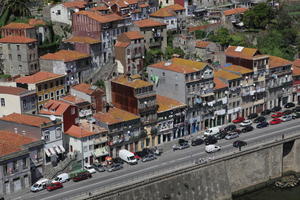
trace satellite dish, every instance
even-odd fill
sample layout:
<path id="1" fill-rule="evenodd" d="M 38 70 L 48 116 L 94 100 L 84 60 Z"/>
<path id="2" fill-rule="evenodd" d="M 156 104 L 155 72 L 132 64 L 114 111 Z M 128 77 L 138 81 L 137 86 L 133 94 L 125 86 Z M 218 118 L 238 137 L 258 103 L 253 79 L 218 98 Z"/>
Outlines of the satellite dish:
<path id="1" fill-rule="evenodd" d="M 55 121 L 56 119 L 57 118 L 53 115 L 51 115 L 50 118 L 51 121 Z"/>

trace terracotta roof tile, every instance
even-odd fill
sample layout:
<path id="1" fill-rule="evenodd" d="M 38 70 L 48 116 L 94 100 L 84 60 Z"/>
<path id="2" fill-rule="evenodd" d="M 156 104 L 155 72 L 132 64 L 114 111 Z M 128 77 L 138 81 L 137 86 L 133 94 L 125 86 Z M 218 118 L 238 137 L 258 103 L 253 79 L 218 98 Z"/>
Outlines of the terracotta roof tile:
<path id="1" fill-rule="evenodd" d="M 51 122 L 52 121 L 48 118 L 47 117 L 43 117 L 35 115 L 20 114 L 16 113 L 12 113 L 12 114 L 4 116 L 5 117 L 0 118 L 0 120 L 12 122 L 20 124 L 23 124 L 37 127 L 41 127 L 42 124 Z"/>
<path id="2" fill-rule="evenodd" d="M 70 104 L 62 101 L 56 100 L 50 100 L 45 104 L 44 105 L 42 110 L 40 110 L 41 115 L 42 114 L 51 115 L 61 116 L 70 106 L 73 106 Z"/>
<path id="3" fill-rule="evenodd" d="M 133 80 L 129 80 L 127 76 L 123 75 L 121 75 L 116 78 L 112 80 L 112 82 L 117 83 L 123 85 L 125 85 L 132 88 L 139 88 L 151 86 L 153 85 L 152 83 L 139 79 L 134 79 L 131 77 Z"/>
<path id="4" fill-rule="evenodd" d="M 28 92 L 28 90 L 23 88 L 17 87 L 4 86 L 0 86 L 0 94 L 6 94 L 17 95 L 21 95 Z"/>
<path id="5" fill-rule="evenodd" d="M 66 40 L 63 41 L 65 42 L 80 43 L 94 44 L 99 43 L 102 41 L 89 37 L 84 37 L 76 36 L 72 36 L 72 37 Z"/>
<path id="6" fill-rule="evenodd" d="M 280 67 L 288 65 L 292 65 L 293 64 L 292 62 L 282 58 L 275 56 L 269 56 L 269 68 L 273 68 Z"/>
<path id="7" fill-rule="evenodd" d="M 298 67 L 293 67 L 293 73 L 292 71 L 293 76 L 300 76 L 300 68 Z"/>
<path id="8" fill-rule="evenodd" d="M 129 42 L 125 42 L 117 41 L 115 45 L 115 47 L 123 47 L 123 48 L 128 46 L 131 44 Z"/>
<path id="9" fill-rule="evenodd" d="M 87 4 L 87 2 L 83 1 L 73 1 L 71 2 L 67 2 L 63 3 L 64 6 L 68 8 L 85 8 Z"/>
<path id="10" fill-rule="evenodd" d="M 293 66 L 295 66 L 300 67 L 300 59 L 297 59 L 293 62 Z"/>
<path id="11" fill-rule="evenodd" d="M 131 31 L 123 33 L 125 36 L 131 40 L 140 39 L 144 38 L 144 37 L 141 33 L 140 31 Z"/>
<path id="12" fill-rule="evenodd" d="M 143 3 L 145 4 L 140 4 L 139 6 L 140 8 L 144 8 L 149 7 L 149 4 L 147 3 Z"/>
<path id="13" fill-rule="evenodd" d="M 216 90 L 226 88 L 229 86 L 217 77 L 213 77 L 215 78 L 213 80 L 215 85 L 214 88 Z"/>
<path id="14" fill-rule="evenodd" d="M 104 15 L 99 13 L 100 12 L 86 11 L 80 11 L 73 14 L 78 15 L 83 15 L 88 16 L 88 17 L 93 19 L 101 23 L 106 23 L 116 21 L 123 20 L 124 18 L 114 13 L 112 14 L 108 14 Z"/>
<path id="15" fill-rule="evenodd" d="M 150 19 L 145 19 L 143 20 L 135 21 L 134 24 L 139 27 L 141 28 L 148 27 L 153 27 L 166 26 L 166 24 L 165 23 L 161 23 L 161 22 Z"/>
<path id="16" fill-rule="evenodd" d="M 90 85 L 92 84 L 80 83 L 82 84 L 78 84 L 72 87 L 72 89 L 74 89 L 78 91 L 82 92 L 86 94 L 91 95 L 97 90 L 102 90 L 99 88 L 95 88 L 97 87 Z"/>
<path id="17" fill-rule="evenodd" d="M 93 115 L 94 118 L 99 121 L 104 123 L 109 124 L 107 125 L 115 124 L 127 121 L 139 119 L 139 116 L 133 114 L 124 110 L 119 109 L 114 107 L 115 108 L 110 108 L 108 112 L 100 112 Z"/>
<path id="18" fill-rule="evenodd" d="M 221 68 L 228 71 L 229 71 L 238 73 L 243 75 L 246 74 L 251 73 L 254 71 L 251 69 L 249 69 L 245 67 L 237 65 L 231 65 L 229 66 Z"/>
<path id="19" fill-rule="evenodd" d="M 91 56 L 88 54 L 82 53 L 77 51 L 69 50 L 61 50 L 54 53 L 49 53 L 44 55 L 40 57 L 40 59 L 49 60 L 58 60 L 62 61 L 67 62 L 78 60 L 86 58 L 88 58 Z"/>
<path id="20" fill-rule="evenodd" d="M 4 38 L 0 38 L 0 43 L 8 43 L 23 44 L 37 42 L 37 40 L 35 39 L 25 37 L 21 36 L 15 36 L 11 35 L 9 36 L 8 36 Z"/>
<path id="21" fill-rule="evenodd" d="M 86 102 L 89 102 L 85 100 L 76 96 L 70 95 L 68 95 L 66 96 L 61 99 L 62 101 L 66 101 L 67 103 L 78 104 Z"/>
<path id="22" fill-rule="evenodd" d="M 22 146 L 28 144 L 32 143 L 38 140 L 25 136 L 24 136 L 20 134 L 13 133 L 5 130 L 0 130 L 0 157 L 11 154 L 17 152 L 21 151 L 23 149 Z"/>
<path id="23" fill-rule="evenodd" d="M 67 134 L 73 137 L 80 138 L 86 137 L 97 134 L 99 133 L 88 131 L 78 126 L 72 125 L 66 132 L 65 130 L 65 134 Z"/>
<path id="24" fill-rule="evenodd" d="M 195 47 L 198 48 L 205 48 L 210 44 L 213 42 L 205 41 L 196 41 L 196 43 Z"/>
<path id="25" fill-rule="evenodd" d="M 23 83 L 32 84 L 46 81 L 58 78 L 64 77 L 65 75 L 50 73 L 52 72 L 49 72 L 41 71 L 29 76 L 25 76 L 17 79 L 15 81 L 18 83 Z"/>
<path id="26" fill-rule="evenodd" d="M 2 29 L 29 29 L 34 28 L 34 26 L 24 23 L 11 23 L 6 25 L 2 27 L 0 28 Z"/>
<path id="27" fill-rule="evenodd" d="M 229 80 L 239 79 L 243 77 L 234 73 L 230 72 L 220 69 L 220 70 L 214 72 L 215 77 L 226 80 L 230 81 Z"/>
<path id="28" fill-rule="evenodd" d="M 165 96 L 157 95 L 156 96 L 157 103 L 159 107 L 158 108 L 158 112 L 163 112 L 171 110 L 178 108 L 181 108 L 186 106 L 185 104 L 181 102 L 171 98 Z"/>
<path id="29" fill-rule="evenodd" d="M 162 8 L 151 14 L 148 16 L 161 18 L 170 17 L 175 17 L 176 15 L 176 14 L 172 9 L 166 7 Z"/>
<path id="30" fill-rule="evenodd" d="M 194 61 L 185 59 L 177 58 L 173 58 L 170 63 L 164 62 L 162 62 L 150 65 L 150 67 L 158 68 L 162 69 L 176 72 L 180 73 L 184 73 L 184 74 L 196 72 L 203 69 L 206 65 L 207 67 L 207 63 Z"/>
<path id="31" fill-rule="evenodd" d="M 28 24 L 33 26 L 46 25 L 46 22 L 44 20 L 40 19 L 29 19 Z"/>
<path id="32" fill-rule="evenodd" d="M 227 16 L 231 15 L 240 14 L 245 12 L 249 9 L 247 8 L 234 8 L 236 9 L 231 9 L 223 11 L 224 15 Z"/>
<path id="33" fill-rule="evenodd" d="M 246 59 L 252 59 L 256 54 L 260 54 L 259 53 L 258 49 L 252 48 L 247 48 L 235 46 L 229 46 L 225 51 L 225 55 L 227 56 L 234 57 L 238 57 Z"/>
<path id="34" fill-rule="evenodd" d="M 175 11 L 178 11 L 185 10 L 185 8 L 179 4 L 174 4 L 172 5 L 166 6 L 166 8 L 169 8 Z"/>
<path id="35" fill-rule="evenodd" d="M 91 8 L 91 10 L 100 11 L 107 11 L 110 9 L 105 5 L 103 6 L 99 6 Z"/>
<path id="36" fill-rule="evenodd" d="M 222 25 L 219 23 L 212 23 L 214 24 L 209 24 L 197 26 L 194 26 L 188 27 L 188 31 L 191 32 L 193 32 L 199 30 L 204 30 L 210 27 L 218 26 Z"/>

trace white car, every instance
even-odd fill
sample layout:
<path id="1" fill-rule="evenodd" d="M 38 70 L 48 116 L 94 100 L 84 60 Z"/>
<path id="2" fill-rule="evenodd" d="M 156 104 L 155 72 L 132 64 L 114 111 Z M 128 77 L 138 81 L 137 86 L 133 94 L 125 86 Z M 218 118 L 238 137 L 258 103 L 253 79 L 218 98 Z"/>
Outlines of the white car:
<path id="1" fill-rule="evenodd" d="M 250 120 L 245 120 L 239 125 L 243 127 L 248 126 L 252 124 L 252 121 Z"/>
<path id="2" fill-rule="evenodd" d="M 43 178 L 39 180 L 37 182 L 31 186 L 31 191 L 34 192 L 40 191 L 44 189 L 45 189 L 47 183 L 49 183 L 49 179 Z"/>
<path id="3" fill-rule="evenodd" d="M 222 147 L 213 144 L 211 145 L 209 145 L 205 146 L 205 150 L 207 153 L 211 153 L 216 152 L 222 149 L 220 148 Z"/>
<path id="4" fill-rule="evenodd" d="M 91 174 L 96 173 L 96 170 L 90 165 L 85 165 L 84 168 Z"/>
<path id="5" fill-rule="evenodd" d="M 286 115 L 282 117 L 281 116 L 281 120 L 285 122 L 287 121 L 291 121 L 293 118 L 293 116 L 291 115 Z"/>

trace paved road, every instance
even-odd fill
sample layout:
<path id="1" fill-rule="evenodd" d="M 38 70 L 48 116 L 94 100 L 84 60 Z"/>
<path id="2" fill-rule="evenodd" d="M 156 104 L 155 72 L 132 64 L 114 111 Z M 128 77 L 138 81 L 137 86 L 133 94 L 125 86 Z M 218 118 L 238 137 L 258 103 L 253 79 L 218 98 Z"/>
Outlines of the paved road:
<path id="1" fill-rule="evenodd" d="M 241 134 L 239 138 L 232 140 L 220 140 L 217 144 L 221 146 L 222 150 L 214 154 L 215 155 L 205 153 L 204 149 L 204 145 L 197 146 L 182 150 L 173 152 L 171 150 L 164 153 L 156 160 L 144 163 L 140 162 L 138 165 L 132 166 L 125 164 L 122 170 L 110 173 L 108 172 L 98 173 L 94 174 L 92 179 L 90 179 L 75 183 L 71 181 L 64 184 L 64 188 L 52 192 L 42 191 L 35 193 L 28 192 L 17 199 L 23 199 L 38 200 L 43 199 L 47 200 L 70 199 L 75 196 L 85 193 L 92 192 L 99 188 L 107 189 L 115 186 L 118 184 L 123 184 L 129 181 L 135 181 L 140 178 L 140 179 L 153 176 L 154 175 L 162 174 L 172 169 L 179 168 L 196 161 L 200 158 L 217 157 L 221 156 L 226 153 L 233 152 L 238 150 L 232 146 L 233 141 L 238 140 L 243 140 L 248 142 L 247 148 L 273 141 L 276 139 L 281 139 L 283 133 L 286 137 L 299 132 L 300 135 L 300 119 L 296 119 L 291 121 L 261 129 L 256 129 L 251 132 Z"/>

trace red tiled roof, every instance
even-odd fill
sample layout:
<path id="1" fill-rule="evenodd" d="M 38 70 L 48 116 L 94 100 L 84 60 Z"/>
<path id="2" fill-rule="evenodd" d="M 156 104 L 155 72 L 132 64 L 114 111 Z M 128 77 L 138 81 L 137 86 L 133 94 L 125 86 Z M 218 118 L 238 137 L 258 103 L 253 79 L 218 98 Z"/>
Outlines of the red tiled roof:
<path id="1" fill-rule="evenodd" d="M 300 59 L 297 59 L 293 62 L 293 66 L 295 66 L 300 67 Z"/>
<path id="2" fill-rule="evenodd" d="M 87 4 L 87 2 L 83 1 L 73 1 L 71 2 L 67 2 L 63 3 L 64 6 L 68 8 L 85 8 Z"/>
<path id="3" fill-rule="evenodd" d="M 4 86 L 0 86 L 0 94 L 7 94 L 16 95 L 20 95 L 25 93 L 29 91 L 28 90 L 23 88 L 17 87 Z"/>
<path id="4" fill-rule="evenodd" d="M 0 43 L 8 43 L 23 44 L 37 42 L 37 40 L 35 39 L 25 37 L 21 36 L 15 36 L 11 35 L 4 38 L 1 38 L 0 41 Z"/>
<path id="5" fill-rule="evenodd" d="M 141 28 L 148 27 L 155 27 L 162 26 L 166 26 L 166 24 L 165 23 L 161 23 L 161 22 L 150 19 L 146 19 L 142 20 L 136 21 L 133 23 L 137 26 Z"/>
<path id="6" fill-rule="evenodd" d="M 144 38 L 144 37 L 141 33 L 140 31 L 131 31 L 123 33 L 125 36 L 131 40 L 140 39 Z"/>
<path id="7" fill-rule="evenodd" d="M 176 14 L 172 9 L 165 7 L 163 8 L 162 8 L 151 14 L 149 15 L 152 17 L 164 18 L 167 17 L 175 17 L 176 15 Z"/>
<path id="8" fill-rule="evenodd" d="M 25 76 L 17 79 L 15 81 L 18 83 L 23 83 L 32 84 L 37 83 L 54 79 L 64 77 L 64 75 L 51 73 L 52 72 L 49 72 L 41 71 L 29 76 Z"/>
<path id="9" fill-rule="evenodd" d="M 166 8 L 169 8 L 175 11 L 178 11 L 185 10 L 185 8 L 179 4 L 174 4 L 172 5 L 166 6 Z"/>
<path id="10" fill-rule="evenodd" d="M 83 99 L 76 96 L 70 95 L 68 95 L 64 97 L 60 100 L 68 102 L 75 104 L 79 104 L 82 103 L 87 102 L 87 101 Z"/>
<path id="11" fill-rule="evenodd" d="M 108 14 L 104 15 L 99 13 L 100 12 L 86 11 L 80 11 L 73 14 L 78 15 L 83 15 L 88 16 L 88 17 L 93 19 L 101 23 L 106 23 L 116 21 L 123 20 L 124 18 L 114 13 L 112 14 Z"/>
<path id="12" fill-rule="evenodd" d="M 82 84 L 78 84 L 72 87 L 72 89 L 74 89 L 78 91 L 82 92 L 86 94 L 91 95 L 97 90 L 101 90 L 98 88 L 92 89 L 92 85 L 84 83 L 80 83 Z"/>
<path id="13" fill-rule="evenodd" d="M 32 143 L 38 140 L 36 140 L 36 139 L 21 135 L 21 134 L 12 133 L 12 132 L 4 130 L 0 130 L 0 157 L 14 153 L 22 150 L 22 146 L 28 144 Z"/>
<path id="14" fill-rule="evenodd" d="M 143 3 L 145 4 L 140 4 L 139 6 L 140 8 L 144 8 L 149 7 L 149 4 L 147 3 Z"/>
<path id="15" fill-rule="evenodd" d="M 105 5 L 103 6 L 99 6 L 91 8 L 91 10 L 100 11 L 106 11 L 110 9 Z"/>
<path id="16" fill-rule="evenodd" d="M 131 76 L 132 81 L 131 79 L 130 81 L 128 77 L 124 75 L 121 75 L 112 80 L 112 82 L 127 86 L 133 88 L 139 88 L 146 87 L 154 85 L 153 84 L 147 81 L 141 80 L 141 78 L 134 78 L 134 75 Z"/>
<path id="17" fill-rule="evenodd" d="M 293 67 L 293 73 L 292 71 L 293 76 L 299 76 L 300 74 L 300 68 L 298 67 Z"/>
<path id="18" fill-rule="evenodd" d="M 58 60 L 62 61 L 67 62 L 78 60 L 86 58 L 88 58 L 91 56 L 88 54 L 82 53 L 77 51 L 69 50 L 61 50 L 54 53 L 49 53 L 44 55 L 40 57 L 40 59 L 49 60 Z"/>
<path id="19" fill-rule="evenodd" d="M 12 113 L 12 114 L 4 116 L 5 117 L 0 118 L 0 120 L 6 121 L 13 122 L 20 124 L 23 124 L 37 127 L 41 127 L 42 124 L 51 122 L 51 120 L 49 118 L 45 117 L 43 117 L 35 115 L 20 114 L 16 113 Z"/>
<path id="20" fill-rule="evenodd" d="M 28 24 L 31 25 L 35 26 L 42 25 L 46 25 L 46 22 L 44 20 L 40 19 L 29 19 Z"/>
<path id="21" fill-rule="evenodd" d="M 187 106 L 183 103 L 174 99 L 164 96 L 158 95 L 157 95 L 156 96 L 157 103 L 159 107 L 158 108 L 158 112 L 163 112 L 171 110 L 178 108 L 184 107 Z"/>
<path id="22" fill-rule="evenodd" d="M 73 125 L 66 131 L 65 132 L 65 133 L 73 137 L 80 138 L 86 137 L 97 134 L 96 132 L 91 132 L 84 129 L 78 126 Z"/>
<path id="23" fill-rule="evenodd" d="M 108 112 L 100 112 L 93 115 L 94 118 L 99 121 L 105 123 L 109 125 L 123 122 L 137 119 L 140 117 L 124 110 L 119 109 L 114 107 L 115 108 L 110 108 Z"/>
<path id="24" fill-rule="evenodd" d="M 34 26 L 24 23 L 11 23 L 6 25 L 2 27 L 0 28 L 2 29 L 29 29 L 34 28 Z"/>
<path id="25" fill-rule="evenodd" d="M 63 113 L 72 105 L 70 104 L 62 101 L 56 100 L 50 100 L 45 104 L 44 105 L 42 110 L 40 110 L 41 115 L 42 114 L 51 115 L 55 115 L 59 116 L 63 115 Z"/>
<path id="26" fill-rule="evenodd" d="M 191 32 L 193 32 L 199 30 L 204 30 L 210 27 L 222 25 L 219 23 L 212 23 L 214 24 L 209 24 L 197 26 L 188 27 L 188 31 Z"/>
<path id="27" fill-rule="evenodd" d="M 77 43 L 81 43 L 94 44 L 99 43 L 102 41 L 89 37 L 84 37 L 76 36 L 72 36 L 72 37 L 66 40 L 63 41 L 66 42 L 70 42 Z"/>
<path id="28" fill-rule="evenodd" d="M 213 42 L 205 41 L 196 41 L 196 43 L 195 47 L 200 48 L 204 48 L 208 46 L 208 45 L 212 43 Z"/>
<path id="29" fill-rule="evenodd" d="M 213 80 L 215 85 L 214 88 L 216 90 L 224 88 L 227 88 L 229 86 L 217 77 L 213 77 L 215 78 Z"/>
<path id="30" fill-rule="evenodd" d="M 292 62 L 282 58 L 275 56 L 269 56 L 269 68 L 273 68 L 280 67 L 288 65 L 292 65 Z"/>
<path id="31" fill-rule="evenodd" d="M 234 57 L 238 57 L 242 58 L 249 59 L 253 58 L 258 52 L 258 49 L 252 48 L 247 48 L 235 46 L 229 46 L 225 51 L 225 55 L 227 56 Z M 239 50 L 237 49 L 240 48 Z"/>
<path id="32" fill-rule="evenodd" d="M 115 45 L 115 47 L 123 47 L 123 48 L 128 46 L 131 44 L 129 42 L 125 42 L 117 41 Z"/>
<path id="33" fill-rule="evenodd" d="M 246 12 L 248 9 L 249 8 L 234 8 L 236 9 L 231 9 L 223 11 L 224 15 L 226 16 L 238 14 Z"/>

